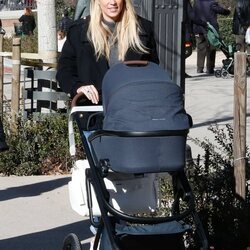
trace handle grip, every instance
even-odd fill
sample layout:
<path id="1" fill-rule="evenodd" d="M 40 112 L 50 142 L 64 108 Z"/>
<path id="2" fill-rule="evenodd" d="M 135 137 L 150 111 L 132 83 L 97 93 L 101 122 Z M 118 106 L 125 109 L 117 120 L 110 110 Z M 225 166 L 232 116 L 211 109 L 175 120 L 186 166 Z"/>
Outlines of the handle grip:
<path id="1" fill-rule="evenodd" d="M 72 100 L 71 103 L 71 108 L 76 107 L 74 106 L 78 106 L 76 105 L 78 100 L 82 98 L 80 97 L 83 97 L 84 96 L 85 98 L 85 94 L 83 92 L 79 92 L 81 93 L 76 94 Z"/>
<path id="2" fill-rule="evenodd" d="M 124 64 L 130 66 L 134 66 L 132 65 L 136 66 L 136 65 L 140 66 L 144 66 L 148 65 L 149 62 L 145 60 L 131 60 L 129 61 L 124 61 Z"/>

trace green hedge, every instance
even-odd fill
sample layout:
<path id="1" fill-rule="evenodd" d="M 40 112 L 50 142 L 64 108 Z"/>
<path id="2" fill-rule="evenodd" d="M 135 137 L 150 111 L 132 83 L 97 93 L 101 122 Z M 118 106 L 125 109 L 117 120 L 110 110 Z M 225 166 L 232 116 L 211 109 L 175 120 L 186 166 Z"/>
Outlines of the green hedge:
<path id="1" fill-rule="evenodd" d="M 18 120 L 16 133 L 11 132 L 8 117 L 5 117 L 4 122 L 5 131 L 6 131 L 7 142 L 10 147 L 9 151 L 0 154 L 0 173 L 4 175 L 35 175 L 61 173 L 68 173 L 71 167 L 71 159 L 69 154 L 68 135 L 68 117 L 62 114 L 60 115 L 48 115 L 40 116 L 39 119 L 34 119 L 24 120 L 21 118 Z M 76 137 L 78 144 L 77 148 L 79 148 L 78 156 L 83 157 L 81 148 L 81 144 L 79 141 L 79 134 L 76 128 Z"/>
<path id="2" fill-rule="evenodd" d="M 220 32 L 221 37 L 226 44 L 231 44 L 235 43 L 235 39 L 233 34 L 232 33 L 232 18 L 222 18 L 218 19 L 218 20 Z"/>
<path id="3" fill-rule="evenodd" d="M 36 32 L 34 35 L 30 36 L 21 36 L 21 52 L 32 53 L 38 53 L 38 38 Z M 11 52 L 12 50 L 13 37 L 6 37 L 5 35 L 3 42 L 3 51 L 8 52 L 6 51 Z"/>

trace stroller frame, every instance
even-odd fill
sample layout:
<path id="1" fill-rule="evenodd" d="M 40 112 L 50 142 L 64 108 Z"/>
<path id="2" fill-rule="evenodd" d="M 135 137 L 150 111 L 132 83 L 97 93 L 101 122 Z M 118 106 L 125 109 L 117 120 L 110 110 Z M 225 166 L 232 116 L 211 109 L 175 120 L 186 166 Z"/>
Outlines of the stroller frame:
<path id="1" fill-rule="evenodd" d="M 221 50 L 226 57 L 226 58 L 221 61 L 223 65 L 220 69 L 216 69 L 214 73 L 215 77 L 220 78 L 218 77 L 227 78 L 231 75 L 234 75 L 234 53 L 240 50 L 238 47 L 239 44 L 232 44 L 228 45 L 224 42 L 215 28 L 209 23 L 207 23 L 208 27 L 208 35 L 207 35 L 209 43 L 213 46 Z M 247 66 L 246 71 L 249 72 L 250 68 L 250 62 L 248 58 L 247 60 Z M 247 57 L 250 58 L 250 55 L 247 55 Z"/>
<path id="2" fill-rule="evenodd" d="M 129 223 L 131 227 L 136 224 L 140 224 L 152 226 L 176 221 L 182 223 L 184 219 L 188 217 L 192 218 L 198 238 L 200 242 L 200 249 L 204 250 L 208 248 L 207 238 L 195 207 L 195 199 L 183 168 L 182 170 L 171 173 L 173 186 L 174 200 L 171 210 L 171 214 L 167 216 L 158 216 L 152 217 L 140 215 L 133 215 L 122 212 L 113 207 L 109 202 L 109 193 L 106 187 L 104 180 L 112 169 L 109 163 L 108 159 L 97 159 L 93 145 L 93 141 L 97 139 L 101 140 L 102 137 L 139 138 L 167 137 L 178 136 L 186 138 L 189 130 L 172 130 L 145 132 L 112 131 L 103 130 L 97 130 L 90 135 L 87 139 L 84 135 L 81 137 L 86 156 L 89 162 L 90 168 L 86 170 L 86 181 L 87 199 L 90 221 L 93 226 L 97 228 L 93 249 L 96 250 L 101 241 L 101 236 L 105 228 L 109 240 L 110 246 L 112 250 L 135 249 L 130 247 L 126 249 L 126 241 L 116 233 L 116 224 L 119 224 L 121 221 Z M 101 213 L 100 219 L 98 223 L 95 221 L 92 209 L 92 197 L 91 186 L 93 187 Z M 83 94 L 79 94 L 72 100 L 72 107 L 76 106 L 76 102 Z M 181 199 L 186 204 L 187 208 L 183 209 L 180 204 Z M 153 236 L 149 234 L 145 234 L 143 239 Z M 184 249 L 184 244 L 179 248 L 172 248 L 175 249 Z M 132 235 L 126 234 L 128 238 Z M 162 237 L 169 236 L 162 234 Z M 157 239 L 157 235 L 152 235 Z"/>

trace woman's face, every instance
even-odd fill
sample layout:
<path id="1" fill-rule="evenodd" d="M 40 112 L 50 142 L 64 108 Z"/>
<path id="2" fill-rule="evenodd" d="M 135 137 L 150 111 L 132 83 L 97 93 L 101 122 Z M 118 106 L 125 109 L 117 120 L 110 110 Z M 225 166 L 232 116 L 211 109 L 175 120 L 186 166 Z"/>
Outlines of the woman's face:
<path id="1" fill-rule="evenodd" d="M 125 0 L 99 0 L 100 7 L 103 15 L 103 18 L 107 21 L 116 21 L 118 20 L 123 9 Z"/>

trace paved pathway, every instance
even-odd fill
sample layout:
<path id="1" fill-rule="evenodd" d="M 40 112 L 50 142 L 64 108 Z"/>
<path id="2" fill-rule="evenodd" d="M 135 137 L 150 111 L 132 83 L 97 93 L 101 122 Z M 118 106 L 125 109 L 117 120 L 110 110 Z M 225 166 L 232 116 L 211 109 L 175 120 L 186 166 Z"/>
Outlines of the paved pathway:
<path id="1" fill-rule="evenodd" d="M 89 223 L 87 219 L 80 216 L 71 209 L 68 197 L 68 193 L 67 184 L 70 178 L 69 176 L 32 176 L 28 177 L 0 177 L 0 250 L 61 250 L 64 237 L 69 233 L 73 232 L 77 234 L 82 242 L 83 246 L 83 250 L 89 249 L 89 242 L 92 235 L 89 229 Z"/>
<path id="2" fill-rule="evenodd" d="M 233 124 L 233 113 L 234 91 L 234 78 L 230 77 L 226 79 L 221 78 L 217 78 L 213 76 L 208 76 L 205 74 L 196 74 L 196 54 L 195 52 L 186 60 L 186 72 L 194 77 L 186 79 L 185 96 L 185 106 L 188 113 L 193 117 L 194 125 L 190 132 L 190 136 L 202 139 L 206 137 L 213 141 L 214 136 L 207 130 L 208 126 L 211 124 L 217 123 L 218 125 L 223 126 L 226 124 Z M 216 58 L 216 67 L 222 67 L 222 60 L 226 57 L 219 51 Z M 198 153 L 203 153 L 202 150 L 191 143 L 193 153 L 193 157 L 197 156 Z M 247 117 L 247 143 L 250 143 L 250 139 L 249 128 L 250 124 L 249 117 Z M 250 115 L 249 100 L 248 102 L 247 114 Z M 250 93 L 250 88 L 248 83 L 247 89 L 248 88 L 247 92 Z M 249 76 L 246 80 L 249 82 Z"/>

